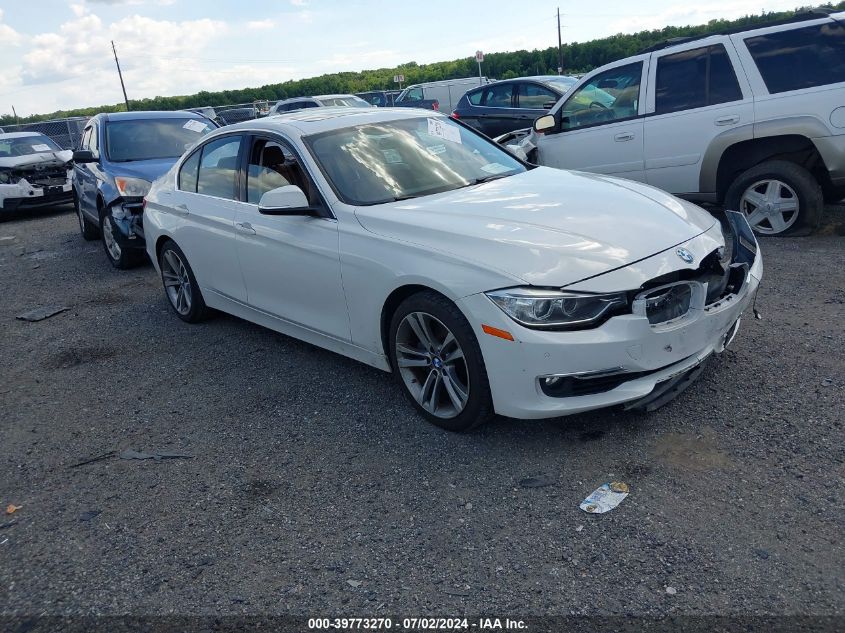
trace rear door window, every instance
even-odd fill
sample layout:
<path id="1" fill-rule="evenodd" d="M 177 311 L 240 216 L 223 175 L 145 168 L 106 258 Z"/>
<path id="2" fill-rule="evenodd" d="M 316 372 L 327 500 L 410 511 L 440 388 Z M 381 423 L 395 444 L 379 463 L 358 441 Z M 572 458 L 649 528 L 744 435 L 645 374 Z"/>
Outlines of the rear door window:
<path id="1" fill-rule="evenodd" d="M 197 181 L 197 193 L 227 199 L 235 199 L 237 171 L 241 141 L 241 137 L 224 137 L 210 142 L 203 146 Z"/>
<path id="2" fill-rule="evenodd" d="M 508 108 L 512 107 L 512 100 L 513 84 L 494 84 L 484 89 L 481 101 L 481 105 L 488 107 L 500 107 Z"/>
<path id="3" fill-rule="evenodd" d="M 745 39 L 745 43 L 759 70 L 769 92 L 773 94 L 800 89 L 845 82 L 845 26 L 833 21 L 824 24 L 770 33 Z"/>
<path id="4" fill-rule="evenodd" d="M 481 100 L 483 91 L 481 90 L 477 90 L 472 92 L 467 93 L 467 97 L 470 104 L 477 106 L 481 104 Z"/>
<path id="5" fill-rule="evenodd" d="M 533 83 L 520 83 L 518 86 L 518 107 L 529 109 L 542 109 L 545 107 L 551 107 L 558 99 L 558 95 L 550 89 Z"/>
<path id="6" fill-rule="evenodd" d="M 698 108 L 742 99 L 742 94 L 726 51 L 723 44 L 684 51 L 658 58 L 655 94 L 656 114 L 662 114 Z"/>

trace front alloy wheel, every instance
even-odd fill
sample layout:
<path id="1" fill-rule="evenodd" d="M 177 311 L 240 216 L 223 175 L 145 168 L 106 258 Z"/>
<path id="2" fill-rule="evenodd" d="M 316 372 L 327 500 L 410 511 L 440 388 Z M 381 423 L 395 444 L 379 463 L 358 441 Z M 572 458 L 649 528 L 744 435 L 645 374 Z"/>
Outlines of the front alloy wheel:
<path id="1" fill-rule="evenodd" d="M 107 257 L 114 267 L 120 269 L 127 269 L 132 268 L 140 264 L 143 259 L 144 254 L 138 249 L 122 247 L 118 241 L 117 236 L 119 230 L 116 226 L 110 211 L 102 212 L 101 219 L 101 236 L 103 244 Z"/>
<path id="2" fill-rule="evenodd" d="M 486 368 L 475 333 L 466 318 L 453 302 L 434 291 L 424 291 L 407 297 L 393 313 L 388 330 L 388 350 L 394 375 L 405 395 L 425 418 L 439 427 L 453 431 L 466 431 L 492 417 L 494 412 Z"/>
<path id="3" fill-rule="evenodd" d="M 405 385 L 418 404 L 430 414 L 443 419 L 453 418 L 460 414 L 466 406 L 469 395 L 468 367 L 461 347 L 454 335 L 446 326 L 433 316 L 424 312 L 411 312 L 401 321 L 396 336 L 396 362 Z"/>

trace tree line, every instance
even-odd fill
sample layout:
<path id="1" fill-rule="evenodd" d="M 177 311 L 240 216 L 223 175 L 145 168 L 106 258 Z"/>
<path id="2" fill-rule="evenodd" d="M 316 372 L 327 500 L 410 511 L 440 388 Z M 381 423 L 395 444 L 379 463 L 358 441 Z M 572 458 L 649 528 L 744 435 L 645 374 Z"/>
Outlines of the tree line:
<path id="1" fill-rule="evenodd" d="M 190 95 L 129 100 L 131 110 L 174 110 L 206 106 L 217 106 L 258 101 L 275 101 L 292 97 L 321 94 L 362 92 L 372 90 L 389 90 L 397 88 L 393 81 L 394 74 L 403 73 L 406 84 L 474 76 L 478 70 L 474 57 L 456 60 L 424 64 L 409 62 L 396 68 L 384 68 L 359 72 L 342 72 L 250 88 L 212 92 L 203 91 Z M 636 54 L 644 49 L 675 38 L 692 37 L 734 29 L 748 28 L 789 18 L 798 13 L 809 10 L 805 7 L 793 11 L 771 12 L 747 16 L 734 20 L 714 20 L 702 25 L 677 27 L 672 26 L 630 34 L 621 34 L 581 43 L 563 45 L 564 74 L 579 74 L 613 61 Z M 501 79 L 544 74 L 557 74 L 558 60 L 557 46 L 541 50 L 494 53 L 484 55 L 483 72 L 487 77 Z M 91 116 L 98 113 L 125 111 L 125 103 L 65 110 L 19 118 L 19 122 L 24 123 L 76 116 Z M 11 114 L 0 115 L 0 126 L 13 124 L 17 121 Z M 844 1 L 834 5 L 823 5 L 820 9 L 845 10 Z"/>

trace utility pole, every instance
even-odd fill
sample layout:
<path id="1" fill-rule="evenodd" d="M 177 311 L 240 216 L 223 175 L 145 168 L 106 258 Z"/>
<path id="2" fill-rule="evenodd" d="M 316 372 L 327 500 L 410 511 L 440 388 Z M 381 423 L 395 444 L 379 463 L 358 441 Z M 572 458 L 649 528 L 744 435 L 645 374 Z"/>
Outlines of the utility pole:
<path id="1" fill-rule="evenodd" d="M 113 40 L 111 42 L 113 50 L 115 60 L 125 101 L 127 113 L 130 109 L 130 108 L 121 71 L 117 55 L 115 46 Z"/>
<path id="2" fill-rule="evenodd" d="M 560 15 L 559 6 L 557 12 L 557 19 L 558 41 L 558 74 L 562 76 L 563 68 L 563 60 L 562 45 L 561 36 Z"/>
<path id="3" fill-rule="evenodd" d="M 19 125 L 19 119 L 15 109 L 14 105 L 12 105 L 13 114 L 15 118 L 16 125 Z"/>

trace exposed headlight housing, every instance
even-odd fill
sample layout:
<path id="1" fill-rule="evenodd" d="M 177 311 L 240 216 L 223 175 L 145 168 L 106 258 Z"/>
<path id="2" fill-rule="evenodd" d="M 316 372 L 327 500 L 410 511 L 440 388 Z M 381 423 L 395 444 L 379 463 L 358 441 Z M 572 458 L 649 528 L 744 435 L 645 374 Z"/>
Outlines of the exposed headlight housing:
<path id="1" fill-rule="evenodd" d="M 127 177 L 115 177 L 115 183 L 119 194 L 123 197 L 143 197 L 149 192 L 152 183 L 144 179 Z"/>
<path id="2" fill-rule="evenodd" d="M 537 329 L 579 329 L 595 327 L 611 315 L 628 306 L 627 293 L 594 294 L 567 292 L 556 290 L 529 288 L 512 288 L 485 293 L 489 298 L 512 319 L 525 327 Z"/>

